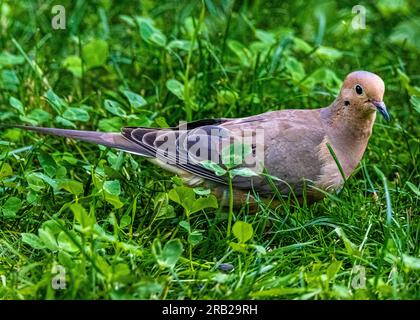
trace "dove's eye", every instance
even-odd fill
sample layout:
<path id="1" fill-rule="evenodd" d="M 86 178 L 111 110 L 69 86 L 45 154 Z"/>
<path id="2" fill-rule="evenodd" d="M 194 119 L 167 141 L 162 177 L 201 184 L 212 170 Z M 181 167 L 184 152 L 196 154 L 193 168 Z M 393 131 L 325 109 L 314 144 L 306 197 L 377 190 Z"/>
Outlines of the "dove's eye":
<path id="1" fill-rule="evenodd" d="M 358 85 L 356 85 L 355 88 L 355 90 L 358 95 L 362 95 L 363 94 L 363 90 L 362 86 Z"/>

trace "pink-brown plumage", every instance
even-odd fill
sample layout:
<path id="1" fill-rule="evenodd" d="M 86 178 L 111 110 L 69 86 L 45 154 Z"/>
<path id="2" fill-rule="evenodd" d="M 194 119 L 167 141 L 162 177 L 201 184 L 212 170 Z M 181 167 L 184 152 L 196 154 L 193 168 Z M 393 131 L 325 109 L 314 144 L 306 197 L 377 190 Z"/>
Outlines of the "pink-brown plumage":
<path id="1" fill-rule="evenodd" d="M 208 155 L 192 154 L 190 145 L 192 140 L 196 141 L 197 145 L 220 157 L 222 143 L 233 137 L 238 138 L 244 132 L 259 129 L 264 133 L 264 139 L 252 145 L 256 155 L 257 165 L 251 168 L 256 174 L 251 177 L 236 176 L 233 181 L 237 204 L 242 204 L 248 193 L 256 191 L 263 197 L 269 197 L 273 195 L 272 187 L 263 173 L 263 168 L 274 178 L 274 182 L 281 194 L 288 196 L 292 190 L 298 198 L 306 194 L 311 201 L 322 198 L 324 194 L 321 190 L 329 192 L 339 189 L 344 182 L 338 167 L 326 144 L 332 146 L 346 177 L 350 176 L 360 161 L 365 151 L 378 109 L 386 118 L 390 118 L 383 102 L 385 84 L 380 77 L 372 73 L 364 71 L 356 71 L 347 76 L 337 97 L 328 107 L 317 109 L 279 110 L 244 118 L 204 120 L 191 123 L 184 127 L 166 129 L 146 128 L 124 128 L 121 133 L 106 133 L 59 129 L 18 126 L 20 128 L 77 139 L 116 148 L 145 157 L 155 164 L 181 176 L 187 185 L 204 185 L 212 188 L 219 197 L 223 197 L 227 189 L 225 177 L 218 175 L 202 166 L 202 161 L 208 160 Z M 177 151 L 165 155 L 158 153 L 164 139 L 173 141 Z M 263 152 L 255 152 L 260 147 Z M 200 143 L 208 143 L 202 147 Z"/>

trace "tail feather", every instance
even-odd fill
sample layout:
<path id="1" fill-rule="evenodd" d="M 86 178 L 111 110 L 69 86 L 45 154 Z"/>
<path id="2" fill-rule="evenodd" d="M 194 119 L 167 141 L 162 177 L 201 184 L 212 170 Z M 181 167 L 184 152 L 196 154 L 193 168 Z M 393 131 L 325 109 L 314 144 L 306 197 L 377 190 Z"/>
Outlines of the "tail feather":
<path id="1" fill-rule="evenodd" d="M 149 157 L 150 153 L 138 144 L 129 140 L 119 133 L 108 133 L 92 131 L 75 130 L 63 129 L 40 127 L 29 126 L 19 125 L 6 125 L 5 127 L 10 127 L 33 131 L 40 133 L 70 138 L 83 141 L 101 145 L 122 150 L 131 153 L 139 155 Z"/>

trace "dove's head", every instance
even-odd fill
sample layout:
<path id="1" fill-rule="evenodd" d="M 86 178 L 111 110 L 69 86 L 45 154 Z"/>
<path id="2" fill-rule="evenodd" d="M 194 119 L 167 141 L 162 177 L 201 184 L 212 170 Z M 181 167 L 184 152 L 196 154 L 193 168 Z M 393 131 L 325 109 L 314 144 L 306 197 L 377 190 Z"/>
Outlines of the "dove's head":
<path id="1" fill-rule="evenodd" d="M 387 121 L 390 117 L 383 101 L 384 92 L 385 88 L 383 80 L 377 75 L 373 73 L 365 71 L 356 71 L 347 75 L 343 83 L 340 94 L 340 99 L 344 104 L 345 108 L 347 108 L 351 111 L 357 112 L 360 115 L 365 115 L 367 116 L 372 114 L 378 110 Z"/>

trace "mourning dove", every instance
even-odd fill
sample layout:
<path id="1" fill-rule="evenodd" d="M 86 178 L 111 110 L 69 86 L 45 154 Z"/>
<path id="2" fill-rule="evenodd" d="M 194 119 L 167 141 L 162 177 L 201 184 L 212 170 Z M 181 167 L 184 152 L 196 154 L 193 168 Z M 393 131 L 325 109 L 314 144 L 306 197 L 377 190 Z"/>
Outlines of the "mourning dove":
<path id="1" fill-rule="evenodd" d="M 234 192 L 235 205 L 242 205 L 255 192 L 263 198 L 269 198 L 274 194 L 273 185 L 277 188 L 276 194 L 288 196 L 292 191 L 298 199 L 305 195 L 309 201 L 321 199 L 326 193 L 340 189 L 344 182 L 343 175 L 347 178 L 354 170 L 363 156 L 378 111 L 389 121 L 389 115 L 383 101 L 384 83 L 380 76 L 366 71 L 354 71 L 346 77 L 338 96 L 328 107 L 308 110 L 299 109 L 274 111 L 243 118 L 225 118 L 201 120 L 171 128 L 124 127 L 120 133 L 110 133 L 24 126 L 16 127 L 48 134 L 76 139 L 115 148 L 144 157 L 155 164 L 180 176 L 187 185 L 210 187 L 219 198 L 225 197 L 227 192 L 227 176 L 214 171 L 209 164 L 216 163 L 226 169 L 221 161 L 224 149 L 238 142 L 240 146 L 250 146 L 252 152 L 246 155 L 239 166 L 248 168 L 245 175 L 236 175 L 232 181 Z"/>

